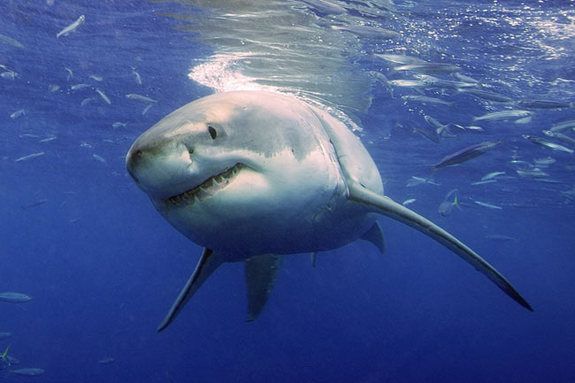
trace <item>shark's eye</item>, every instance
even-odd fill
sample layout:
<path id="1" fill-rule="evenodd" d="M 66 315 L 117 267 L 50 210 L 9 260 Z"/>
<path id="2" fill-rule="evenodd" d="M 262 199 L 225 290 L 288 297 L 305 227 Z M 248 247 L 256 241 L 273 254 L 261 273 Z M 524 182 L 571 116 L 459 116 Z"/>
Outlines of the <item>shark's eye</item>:
<path id="1" fill-rule="evenodd" d="M 208 126 L 208 130 L 210 135 L 212 139 L 215 139 L 217 136 L 217 132 L 215 128 L 211 126 Z"/>

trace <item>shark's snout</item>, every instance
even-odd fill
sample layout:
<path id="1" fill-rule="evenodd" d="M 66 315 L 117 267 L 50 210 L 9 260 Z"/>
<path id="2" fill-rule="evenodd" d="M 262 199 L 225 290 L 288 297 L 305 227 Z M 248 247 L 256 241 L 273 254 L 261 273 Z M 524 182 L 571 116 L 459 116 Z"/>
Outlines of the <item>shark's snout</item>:
<path id="1" fill-rule="evenodd" d="M 138 179 L 136 171 L 137 167 L 143 156 L 143 154 L 142 150 L 138 149 L 134 150 L 130 150 L 127 155 L 126 158 L 126 166 L 127 170 L 130 175 L 134 180 L 137 184 L 139 182 Z"/>
<path id="2" fill-rule="evenodd" d="M 189 170 L 192 163 L 190 152 L 187 146 L 177 142 L 168 142 L 156 143 L 152 145 L 141 145 L 137 143 L 131 148 L 126 157 L 126 169 L 130 175 L 141 189 L 151 196 L 163 198 L 174 194 L 174 190 L 180 191 L 182 184 L 188 182 Z"/>

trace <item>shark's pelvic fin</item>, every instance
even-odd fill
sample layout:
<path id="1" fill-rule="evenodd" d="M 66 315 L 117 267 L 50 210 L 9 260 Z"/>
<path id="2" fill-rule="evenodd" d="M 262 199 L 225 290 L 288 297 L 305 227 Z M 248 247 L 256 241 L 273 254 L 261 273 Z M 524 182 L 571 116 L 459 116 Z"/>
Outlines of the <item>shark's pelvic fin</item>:
<path id="1" fill-rule="evenodd" d="M 371 228 L 361 237 L 361 239 L 369 242 L 376 246 L 382 255 L 385 253 L 385 243 L 384 239 L 383 232 L 379 224 L 376 221 Z"/>
<path id="2" fill-rule="evenodd" d="M 261 312 L 266 303 L 274 284 L 278 268 L 281 261 L 280 256 L 271 254 L 255 256 L 245 260 L 245 274 L 248 299 L 248 321 L 252 321 L 256 319 Z"/>
<path id="3" fill-rule="evenodd" d="M 533 310 L 529 303 L 519 294 L 506 278 L 497 271 L 486 261 L 471 249 L 452 235 L 429 220 L 423 217 L 402 205 L 395 202 L 388 197 L 380 195 L 367 189 L 356 182 L 348 179 L 349 198 L 354 201 L 373 207 L 378 212 L 408 225 L 412 227 L 434 239 L 450 249 L 485 275 L 509 296 L 522 306 L 531 311 Z"/>
<path id="4" fill-rule="evenodd" d="M 205 248 L 197 265 L 194 271 L 183 288 L 170 310 L 159 326 L 157 330 L 159 332 L 165 329 L 175 318 L 180 312 L 193 295 L 203 283 L 216 269 L 222 263 L 218 256 L 214 254 L 212 250 Z"/>

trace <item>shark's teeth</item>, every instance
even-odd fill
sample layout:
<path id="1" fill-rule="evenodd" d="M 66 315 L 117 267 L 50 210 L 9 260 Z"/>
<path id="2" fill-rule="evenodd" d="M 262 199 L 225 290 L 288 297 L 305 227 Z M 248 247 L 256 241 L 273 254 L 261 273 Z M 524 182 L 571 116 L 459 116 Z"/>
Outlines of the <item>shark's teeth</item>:
<path id="1" fill-rule="evenodd" d="M 220 190 L 224 188 L 237 176 L 244 165 L 239 163 L 221 173 L 208 179 L 201 184 L 189 190 L 177 195 L 171 197 L 166 200 L 166 204 L 173 206 L 179 206 L 184 204 L 188 206 L 192 205 L 198 201 L 202 201 L 216 194 Z"/>

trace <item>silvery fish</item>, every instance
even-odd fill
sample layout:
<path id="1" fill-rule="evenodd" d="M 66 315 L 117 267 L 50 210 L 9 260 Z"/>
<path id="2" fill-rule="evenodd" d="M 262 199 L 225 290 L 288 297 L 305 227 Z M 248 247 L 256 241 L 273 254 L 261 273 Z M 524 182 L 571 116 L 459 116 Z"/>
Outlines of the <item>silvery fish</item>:
<path id="1" fill-rule="evenodd" d="M 458 189 L 454 189 L 446 194 L 443 202 L 439 205 L 438 209 L 438 213 L 444 217 L 450 215 L 455 207 L 459 208 Z"/>
<path id="2" fill-rule="evenodd" d="M 457 66 L 452 64 L 440 63 L 417 63 L 407 64 L 399 66 L 393 68 L 394 71 L 412 71 L 425 74 L 432 73 L 450 73 L 459 71 L 461 69 Z"/>
<path id="3" fill-rule="evenodd" d="M 482 99 L 489 101 L 498 102 L 511 102 L 512 100 L 511 98 L 500 94 L 480 89 L 472 88 L 461 88 L 457 90 L 462 93 L 470 94 Z"/>
<path id="4" fill-rule="evenodd" d="M 558 109 L 569 108 L 574 106 L 574 102 L 563 102 L 547 100 L 522 100 L 517 103 L 517 105 L 522 108 L 533 109 Z"/>
<path id="5" fill-rule="evenodd" d="M 554 124 L 549 130 L 553 132 L 561 131 L 573 128 L 575 128 L 575 119 L 571 119 Z"/>
<path id="6" fill-rule="evenodd" d="M 0 35 L 0 43 L 5 43 L 3 44 L 9 45 L 13 47 L 22 49 L 25 48 L 23 44 L 17 40 L 11 37 L 1 34 Z"/>
<path id="7" fill-rule="evenodd" d="M 32 298 L 29 296 L 25 294 L 14 292 L 1 292 L 0 295 L 0 301 L 2 302 L 17 303 L 22 303 L 30 301 Z"/>
<path id="8" fill-rule="evenodd" d="M 496 121 L 501 120 L 516 119 L 528 116 L 532 114 L 533 112 L 526 110 L 513 109 L 511 110 L 507 110 L 495 112 L 488 113 L 484 115 L 477 117 L 472 118 L 475 121 Z"/>
<path id="9" fill-rule="evenodd" d="M 452 102 L 446 101 L 435 97 L 431 97 L 422 95 L 404 95 L 406 96 L 402 96 L 402 99 L 406 101 L 411 101 L 420 102 L 426 104 L 439 104 L 446 105 L 448 106 L 452 104 Z"/>
<path id="10" fill-rule="evenodd" d="M 391 63 L 397 64 L 401 64 L 405 65 L 410 64 L 427 63 L 423 60 L 416 57 L 406 55 L 392 54 L 375 54 L 373 55 Z"/>
<path id="11" fill-rule="evenodd" d="M 157 100 L 155 100 L 146 96 L 134 93 L 129 93 L 131 94 L 126 94 L 126 98 L 143 102 L 152 103 L 157 103 Z"/>
<path id="12" fill-rule="evenodd" d="M 474 158 L 486 152 L 499 145 L 502 141 L 485 141 L 478 144 L 472 145 L 446 156 L 438 163 L 432 166 L 436 169 L 442 168 L 448 166 L 459 164 Z"/>
<path id="13" fill-rule="evenodd" d="M 81 15 L 77 20 L 63 29 L 61 31 L 57 33 L 56 37 L 58 38 L 62 36 L 65 36 L 69 34 L 75 30 L 81 25 L 85 22 L 85 16 Z"/>
<path id="14" fill-rule="evenodd" d="M 11 372 L 18 375 L 27 376 L 36 376 L 44 374 L 45 370 L 40 368 L 23 368 L 19 369 L 9 371 Z"/>
<path id="15" fill-rule="evenodd" d="M 477 200 L 473 200 L 474 203 L 480 206 L 488 208 L 493 209 L 501 210 L 502 208 L 502 207 L 488 203 L 479 201 Z"/>
<path id="16" fill-rule="evenodd" d="M 523 137 L 524 138 L 534 143 L 553 150 L 565 152 L 570 154 L 574 153 L 574 150 L 553 142 L 540 137 L 524 134 Z"/>

